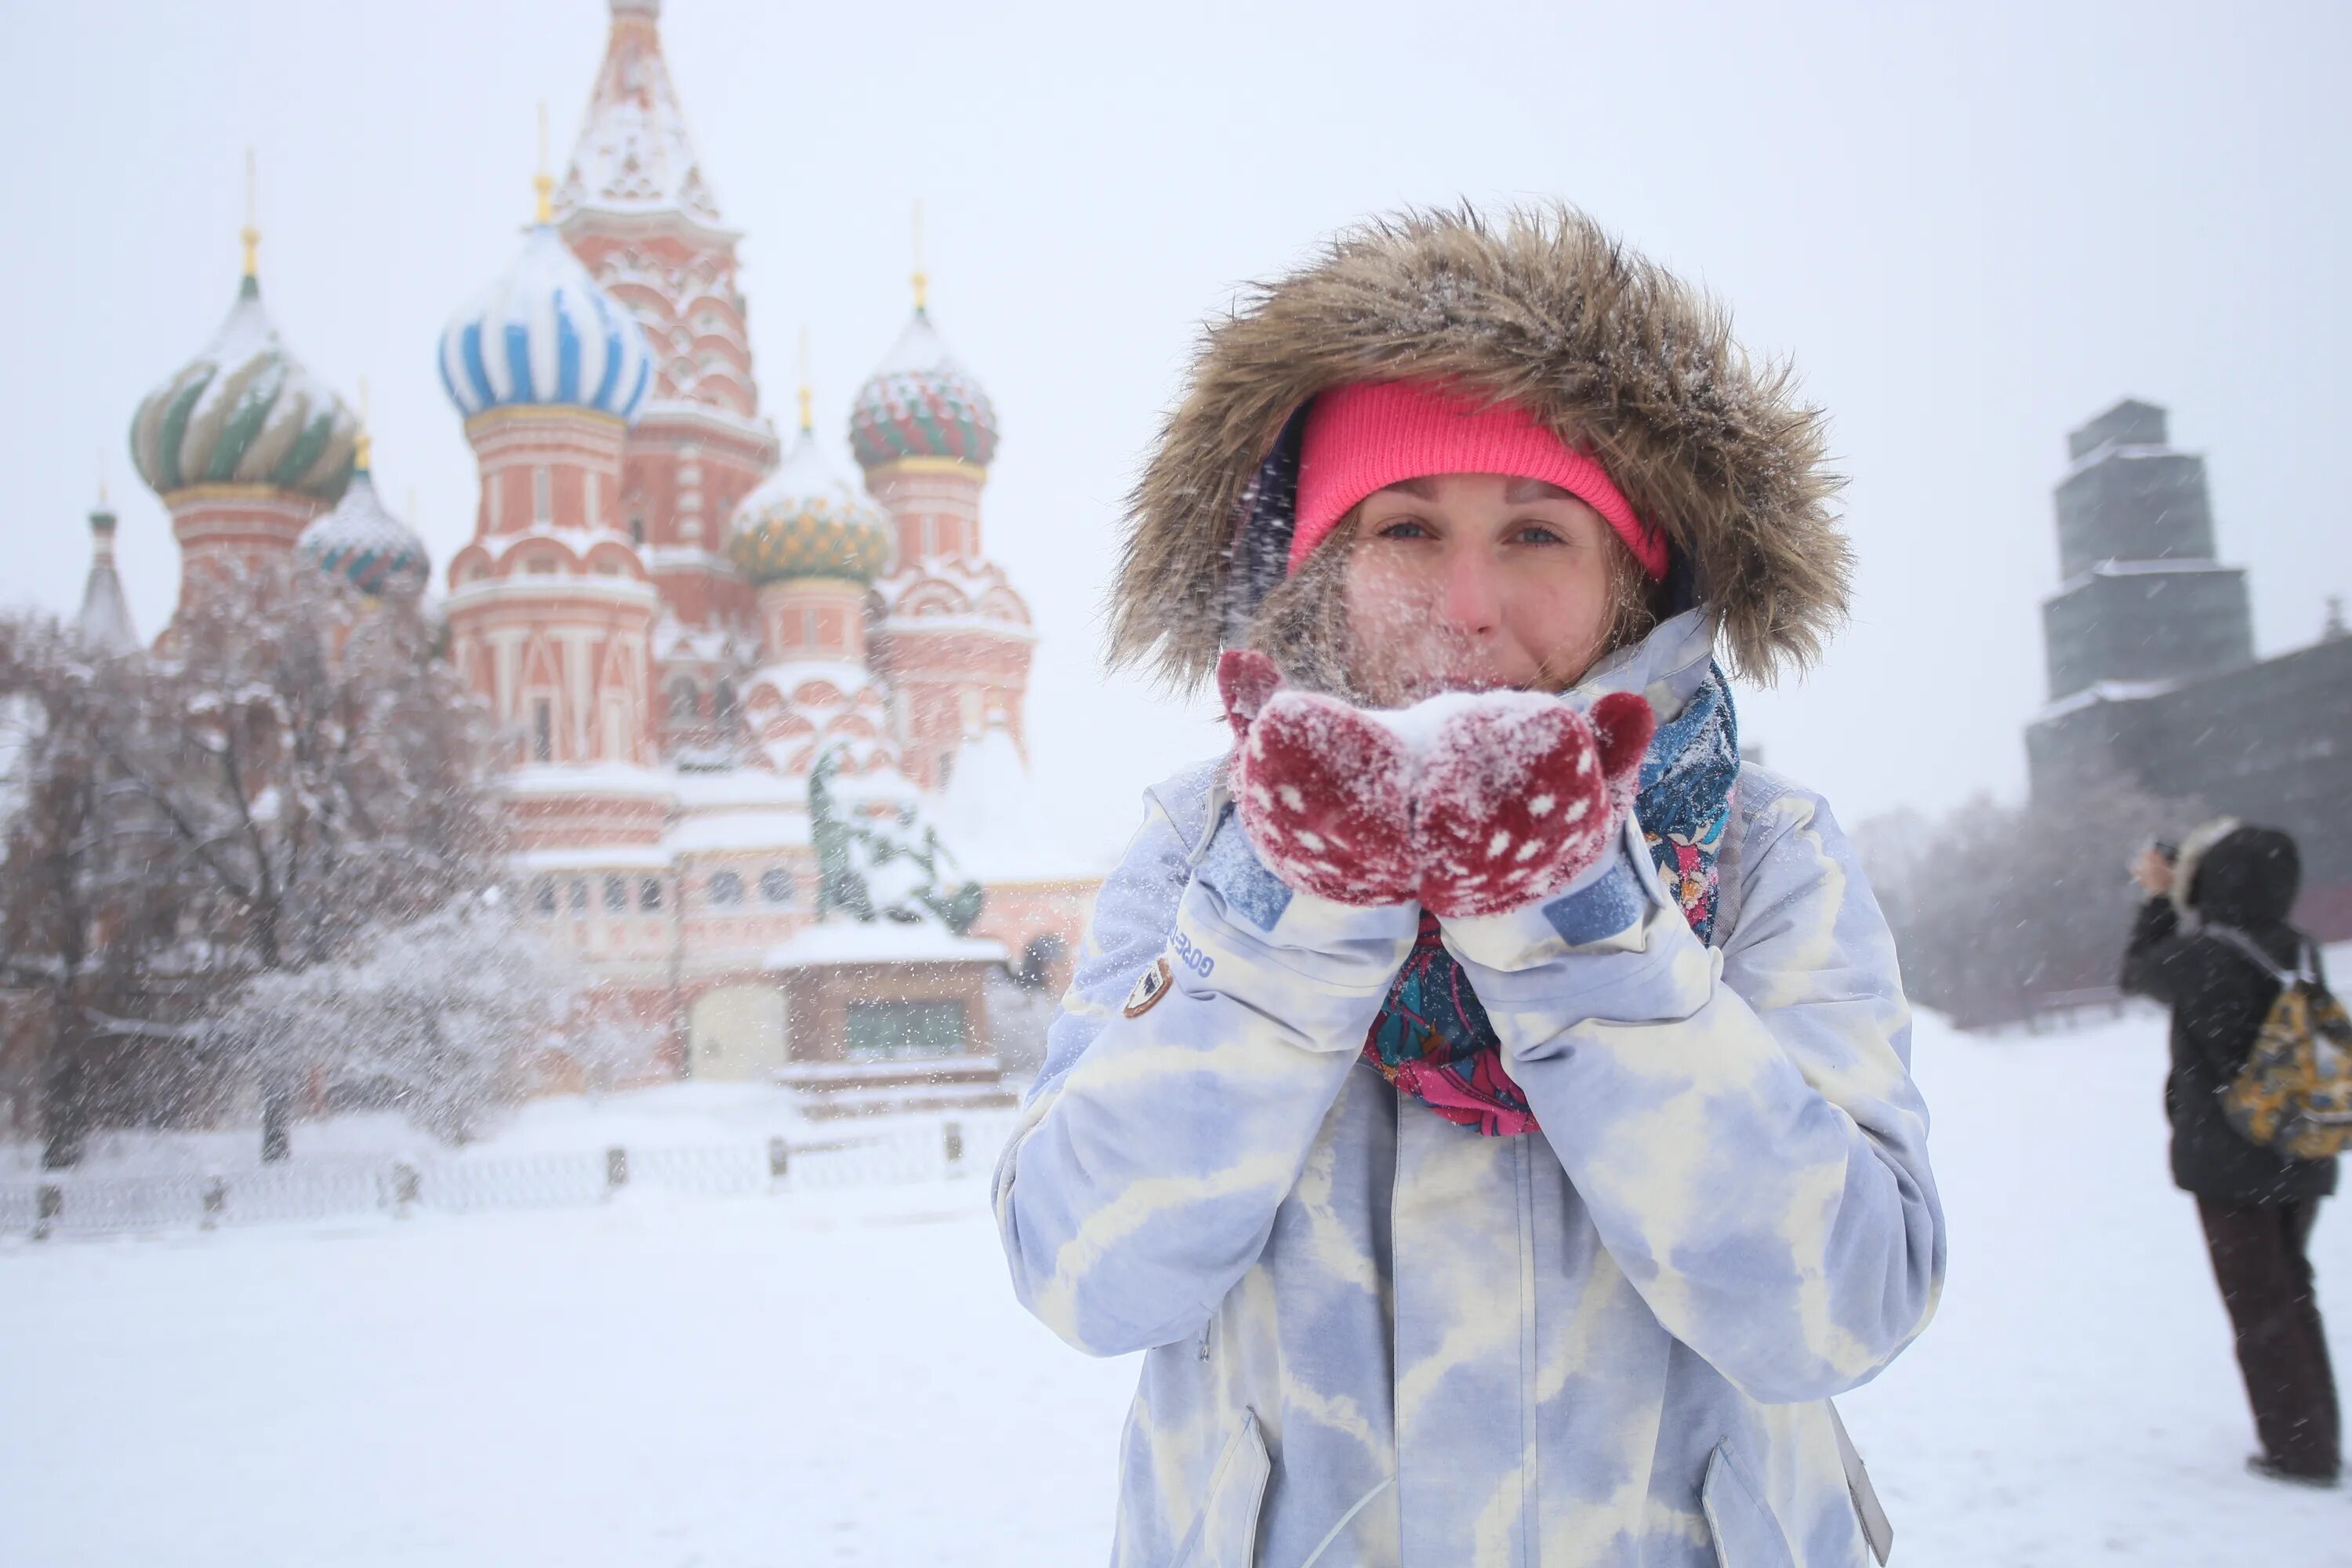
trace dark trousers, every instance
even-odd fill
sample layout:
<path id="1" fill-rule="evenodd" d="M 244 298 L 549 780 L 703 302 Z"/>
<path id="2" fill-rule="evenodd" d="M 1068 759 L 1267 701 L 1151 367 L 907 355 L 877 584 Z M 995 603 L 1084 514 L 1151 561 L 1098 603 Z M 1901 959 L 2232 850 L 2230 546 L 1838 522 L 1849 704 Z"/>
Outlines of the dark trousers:
<path id="1" fill-rule="evenodd" d="M 2234 1330 L 2236 1352 L 2263 1447 L 2274 1465 L 2298 1475 L 2319 1478 L 2336 1476 L 2340 1466 L 2340 1414 L 2306 1249 L 2319 1201 L 2257 1206 L 2234 1205 L 2199 1196 L 2198 1208 L 2219 1285 Z"/>

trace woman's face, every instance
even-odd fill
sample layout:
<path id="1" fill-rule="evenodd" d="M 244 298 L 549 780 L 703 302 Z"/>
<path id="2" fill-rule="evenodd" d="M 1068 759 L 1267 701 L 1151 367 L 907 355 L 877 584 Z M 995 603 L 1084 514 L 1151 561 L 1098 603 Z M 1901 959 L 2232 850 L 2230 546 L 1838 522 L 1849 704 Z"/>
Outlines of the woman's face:
<path id="1" fill-rule="evenodd" d="M 1541 481 L 1486 474 L 1452 474 L 1412 479 L 1375 492 L 1361 504 L 1345 582 L 1353 679 L 1367 698 L 1379 706 L 1403 706 L 1443 690 L 1512 688 L 1555 690 L 1571 686 L 1601 654 L 1613 616 L 1616 575 L 1611 552 L 1624 548 L 1595 510 L 1561 489 Z"/>

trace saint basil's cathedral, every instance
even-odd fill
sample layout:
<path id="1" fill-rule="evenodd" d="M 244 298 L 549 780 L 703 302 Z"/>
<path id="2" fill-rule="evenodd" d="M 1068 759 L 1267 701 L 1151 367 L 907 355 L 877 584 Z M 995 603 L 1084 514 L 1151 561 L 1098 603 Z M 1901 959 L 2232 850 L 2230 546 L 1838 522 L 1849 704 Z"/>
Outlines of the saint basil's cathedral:
<path id="1" fill-rule="evenodd" d="M 703 175 L 661 53 L 657 0 L 610 0 L 611 36 L 566 175 L 540 178 L 539 212 L 510 267 L 452 319 L 438 342 L 438 374 L 478 463 L 480 491 L 471 538 L 448 561 L 441 605 L 450 660 L 490 710 L 507 748 L 500 784 L 513 834 L 512 882 L 552 938 L 591 963 L 615 1005 L 653 1026 L 651 1073 L 779 1081 L 815 1094 L 818 1108 L 984 1102 L 1003 1098 L 994 1041 L 1063 982 L 1101 870 L 1059 849 L 1028 778 L 1024 697 L 1035 638 L 1025 602 L 985 552 L 981 499 L 1000 437 L 995 409 L 929 321 L 919 270 L 912 319 L 855 397 L 848 433 L 863 493 L 839 477 L 803 388 L 788 438 L 761 412 L 730 230 Z M 184 601 L 211 560 L 291 557 L 387 605 L 416 607 L 432 576 L 422 542 L 377 494 L 360 424 L 335 394 L 298 364 L 263 309 L 248 228 L 243 285 L 217 337 L 137 410 L 131 440 L 140 475 L 163 498 L 181 552 Z M 819 917 L 820 842 L 836 819 L 866 846 L 864 909 Z M 118 644 L 131 636 L 111 562 L 112 517 L 100 511 L 83 631 Z M 941 913 L 949 882 L 981 886 L 978 915 Z"/>

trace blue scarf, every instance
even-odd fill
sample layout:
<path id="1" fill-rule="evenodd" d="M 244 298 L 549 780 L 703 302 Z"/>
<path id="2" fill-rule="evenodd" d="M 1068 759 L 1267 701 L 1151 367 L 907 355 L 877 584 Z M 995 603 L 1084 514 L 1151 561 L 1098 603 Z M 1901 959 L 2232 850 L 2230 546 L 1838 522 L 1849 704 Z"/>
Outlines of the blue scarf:
<path id="1" fill-rule="evenodd" d="M 1443 945 L 1437 918 L 1424 910 L 1414 946 L 1366 1041 L 1362 1057 L 1403 1093 L 1412 1094 L 1444 1118 L 1490 1136 L 1508 1136 L 1538 1130 L 1526 1097 L 1503 1067 L 1501 1047 L 1487 1016 L 1456 962 Z M 1735 708 L 1723 672 L 1712 664 L 1707 677 L 1681 714 L 1657 729 L 1641 766 L 1635 808 L 1653 860 L 1666 889 L 1703 943 L 1715 940 L 1719 887 L 1717 866 L 1739 763 Z"/>

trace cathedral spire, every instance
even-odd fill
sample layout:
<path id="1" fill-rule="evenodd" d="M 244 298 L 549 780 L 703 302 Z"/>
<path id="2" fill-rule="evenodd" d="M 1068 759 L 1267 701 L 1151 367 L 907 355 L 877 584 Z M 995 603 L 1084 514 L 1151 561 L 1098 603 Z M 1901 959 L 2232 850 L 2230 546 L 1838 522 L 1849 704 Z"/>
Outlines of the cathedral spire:
<path id="1" fill-rule="evenodd" d="M 804 323 L 800 331 L 797 397 L 799 429 L 803 437 L 813 434 L 813 384 L 809 327 Z"/>
<path id="2" fill-rule="evenodd" d="M 241 292 L 250 295 L 257 291 L 257 249 L 261 236 L 257 222 L 257 199 L 255 152 L 249 147 L 246 151 L 246 222 L 239 234 L 243 247 Z"/>
<path id="3" fill-rule="evenodd" d="M 543 100 L 538 104 L 538 154 L 533 184 L 536 195 L 534 224 L 543 226 L 551 222 L 555 181 L 550 171 L 547 109 Z"/>
<path id="4" fill-rule="evenodd" d="M 85 647 L 98 652 L 120 654 L 137 647 L 137 638 L 115 563 L 114 545 L 118 517 L 108 502 L 105 482 L 101 477 L 96 506 L 88 516 L 92 538 L 92 559 L 80 610 L 75 623 L 75 630 Z"/>
<path id="5" fill-rule="evenodd" d="M 675 216 L 695 228 L 725 232 L 719 208 L 704 176 L 660 47 L 658 0 L 610 0 L 612 28 L 568 170 L 551 204 L 555 216 L 567 222 L 579 213 L 609 213 L 637 218 Z"/>
<path id="6" fill-rule="evenodd" d="M 920 315 L 927 313 L 928 273 L 924 260 L 922 226 L 922 208 L 920 201 L 916 200 L 912 213 L 912 244 L 914 268 L 911 278 L 916 314 Z"/>

